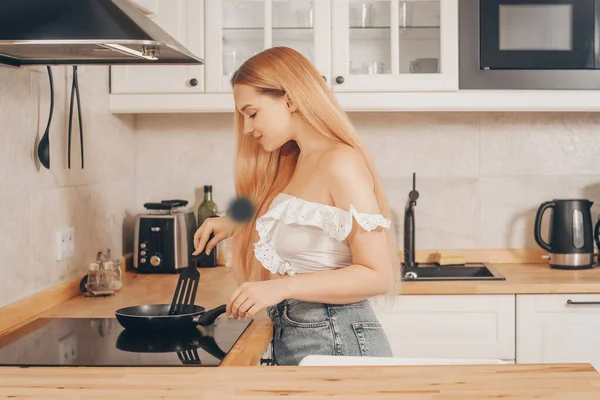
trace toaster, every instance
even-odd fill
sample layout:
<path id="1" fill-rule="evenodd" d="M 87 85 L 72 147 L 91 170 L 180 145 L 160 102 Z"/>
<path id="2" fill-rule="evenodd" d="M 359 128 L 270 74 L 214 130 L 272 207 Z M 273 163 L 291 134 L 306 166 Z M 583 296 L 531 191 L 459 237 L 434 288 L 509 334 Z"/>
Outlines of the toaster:
<path id="1" fill-rule="evenodd" d="M 133 267 L 139 272 L 148 273 L 178 273 L 184 268 L 195 263 L 193 256 L 194 248 L 193 239 L 196 229 L 196 220 L 193 212 L 183 208 L 189 203 L 184 200 L 163 200 L 158 203 L 145 203 L 144 206 L 147 212 L 137 216 L 135 226 Z"/>

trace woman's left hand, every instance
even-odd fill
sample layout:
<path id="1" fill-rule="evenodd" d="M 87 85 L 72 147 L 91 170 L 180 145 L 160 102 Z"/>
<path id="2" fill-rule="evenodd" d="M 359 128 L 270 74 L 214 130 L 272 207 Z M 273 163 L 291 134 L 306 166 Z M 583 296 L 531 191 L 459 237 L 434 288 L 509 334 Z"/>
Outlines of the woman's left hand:
<path id="1" fill-rule="evenodd" d="M 242 317 L 243 318 L 252 318 L 261 310 L 279 303 L 287 298 L 287 279 L 276 279 L 267 281 L 255 282 L 247 282 L 238 287 L 233 293 L 227 306 L 226 314 L 234 318 Z"/>

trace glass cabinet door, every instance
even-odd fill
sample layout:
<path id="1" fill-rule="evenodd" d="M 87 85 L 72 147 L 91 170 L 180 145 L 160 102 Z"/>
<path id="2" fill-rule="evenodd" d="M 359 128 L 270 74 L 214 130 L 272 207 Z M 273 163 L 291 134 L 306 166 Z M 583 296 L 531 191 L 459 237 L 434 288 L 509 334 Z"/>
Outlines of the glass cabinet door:
<path id="1" fill-rule="evenodd" d="M 333 87 L 335 91 L 371 91 L 456 90 L 458 85 L 458 25 L 457 0 L 333 0 Z"/>
<path id="2" fill-rule="evenodd" d="M 324 77 L 329 77 L 330 36 L 329 32 L 330 4 L 329 0 L 215 0 L 207 2 L 206 23 L 206 84 L 207 92 L 231 92 L 230 80 L 232 75 L 244 61 L 265 49 L 275 46 L 287 46 L 297 50 L 315 64 Z"/>

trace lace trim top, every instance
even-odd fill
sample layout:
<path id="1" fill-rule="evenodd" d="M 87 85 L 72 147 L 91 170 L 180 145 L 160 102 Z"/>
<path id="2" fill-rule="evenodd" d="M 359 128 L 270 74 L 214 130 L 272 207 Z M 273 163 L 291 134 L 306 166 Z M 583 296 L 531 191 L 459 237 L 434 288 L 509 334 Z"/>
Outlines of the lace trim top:
<path id="1" fill-rule="evenodd" d="M 254 244 L 255 257 L 272 273 L 287 274 L 292 276 L 298 273 L 337 268 L 350 265 L 352 260 L 350 248 L 346 240 L 352 229 L 353 217 L 363 229 L 370 231 L 380 227 L 389 228 L 392 223 L 380 214 L 359 213 L 351 204 L 349 211 L 333 206 L 307 201 L 281 192 L 273 201 L 268 211 L 255 222 L 260 239 Z"/>

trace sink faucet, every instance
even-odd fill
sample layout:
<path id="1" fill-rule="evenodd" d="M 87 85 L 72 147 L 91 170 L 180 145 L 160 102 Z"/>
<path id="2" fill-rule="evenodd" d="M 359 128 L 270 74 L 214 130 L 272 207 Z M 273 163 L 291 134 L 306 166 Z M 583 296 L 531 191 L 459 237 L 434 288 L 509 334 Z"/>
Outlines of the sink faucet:
<path id="1" fill-rule="evenodd" d="M 416 173 L 413 173 L 413 188 L 409 193 L 404 216 L 404 257 L 403 274 L 408 274 L 412 272 L 414 273 L 418 265 L 415 261 L 415 229 L 414 208 L 417 204 L 416 201 L 419 197 L 419 193 L 416 190 Z"/>

